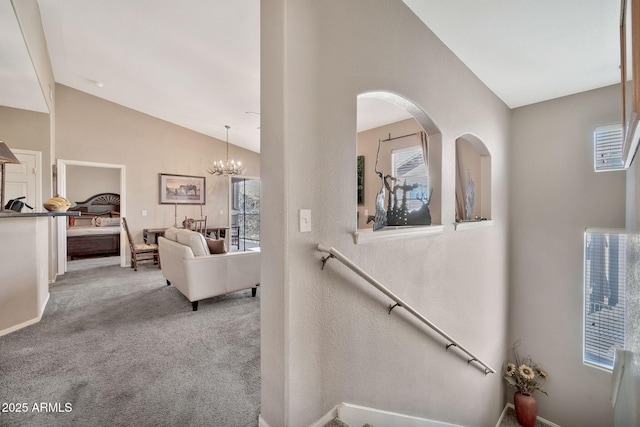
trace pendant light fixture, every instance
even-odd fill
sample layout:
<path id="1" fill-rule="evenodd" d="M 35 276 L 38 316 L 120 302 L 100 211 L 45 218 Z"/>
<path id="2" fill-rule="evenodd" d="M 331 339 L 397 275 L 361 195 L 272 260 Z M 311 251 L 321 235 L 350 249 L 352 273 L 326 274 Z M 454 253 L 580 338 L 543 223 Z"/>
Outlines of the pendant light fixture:
<path id="1" fill-rule="evenodd" d="M 234 160 L 229 160 L 229 131 L 230 127 L 229 125 L 225 125 L 227 137 L 226 144 L 227 142 L 227 148 L 226 163 L 223 163 L 223 160 L 214 162 L 213 167 L 208 169 L 208 173 L 219 176 L 226 176 L 241 175 L 246 172 L 246 168 L 241 165 L 241 161 L 236 163 Z"/>

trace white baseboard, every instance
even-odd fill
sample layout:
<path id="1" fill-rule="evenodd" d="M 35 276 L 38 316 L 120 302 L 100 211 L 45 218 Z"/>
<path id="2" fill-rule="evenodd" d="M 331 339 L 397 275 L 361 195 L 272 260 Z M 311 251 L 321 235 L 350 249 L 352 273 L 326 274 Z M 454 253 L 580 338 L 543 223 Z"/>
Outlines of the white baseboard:
<path id="1" fill-rule="evenodd" d="M 3 336 L 21 329 L 31 325 L 37 323 L 41 320 L 41 316 L 34 318 L 13 326 L 4 330 L 0 331 L 0 336 Z"/>
<path id="2" fill-rule="evenodd" d="M 308 427 L 322 427 L 328 423 L 336 417 L 348 425 L 359 426 L 368 423 L 375 426 L 385 426 L 432 427 L 436 426 L 447 427 L 460 427 L 460 426 L 444 422 L 397 413 L 343 402 L 337 405 L 328 412 L 321 418 Z"/>
<path id="3" fill-rule="evenodd" d="M 50 292 L 47 292 L 46 299 L 44 302 L 44 303 L 40 309 L 39 316 L 38 315 L 38 320 L 39 322 L 42 318 L 45 310 L 50 298 Z"/>
<path id="4" fill-rule="evenodd" d="M 309 426 L 310 427 L 322 427 L 324 426 L 338 416 L 338 408 L 339 408 L 345 405 L 341 403 L 332 408 L 321 418 Z"/>
<path id="5" fill-rule="evenodd" d="M 258 421 L 258 427 L 270 427 L 268 423 L 262 418 L 261 414 L 259 414 Z"/>
<path id="6" fill-rule="evenodd" d="M 509 407 L 515 410 L 515 408 L 513 404 L 509 403 L 507 403 L 504 408 L 496 426 L 497 427 L 499 427 L 506 413 L 507 409 Z M 539 416 L 536 419 L 547 425 L 550 427 L 560 427 L 560 426 Z"/>
<path id="7" fill-rule="evenodd" d="M 44 311 L 49 301 L 50 295 L 47 291 L 47 296 L 45 301 L 43 305 L 40 309 L 39 315 L 35 318 L 34 318 L 0 331 L 0 337 L 11 333 L 31 325 L 40 322 L 44 313 Z"/>

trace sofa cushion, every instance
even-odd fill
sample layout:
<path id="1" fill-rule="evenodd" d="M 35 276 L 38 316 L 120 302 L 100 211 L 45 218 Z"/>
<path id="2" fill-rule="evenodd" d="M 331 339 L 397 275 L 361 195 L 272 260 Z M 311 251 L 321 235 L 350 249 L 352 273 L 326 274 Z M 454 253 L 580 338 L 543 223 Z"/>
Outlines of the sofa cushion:
<path id="1" fill-rule="evenodd" d="M 205 238 L 206 243 L 207 243 L 210 254 L 222 254 L 227 252 L 225 243 L 224 239 L 222 239 L 218 240 L 209 238 Z"/>
<path id="2" fill-rule="evenodd" d="M 177 233 L 177 242 L 190 247 L 195 257 L 206 255 L 209 255 L 209 250 L 207 244 L 203 235 L 197 232 L 189 230 L 179 230 Z"/>
<path id="3" fill-rule="evenodd" d="M 171 228 L 166 229 L 164 233 L 164 237 L 168 239 L 173 241 L 177 241 L 177 233 L 179 229 L 174 227 L 169 227 Z"/>

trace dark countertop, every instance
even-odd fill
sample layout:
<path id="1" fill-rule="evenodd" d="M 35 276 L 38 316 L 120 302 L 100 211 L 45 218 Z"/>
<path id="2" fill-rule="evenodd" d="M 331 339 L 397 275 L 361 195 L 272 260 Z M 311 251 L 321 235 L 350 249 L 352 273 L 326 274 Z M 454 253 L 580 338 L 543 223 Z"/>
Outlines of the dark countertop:
<path id="1" fill-rule="evenodd" d="M 80 216 L 80 212 L 75 211 L 69 212 L 70 211 L 64 212 L 34 212 L 20 213 L 11 211 L 10 213 L 0 212 L 0 219 L 7 218 L 22 218 L 45 217 L 51 217 L 64 216 L 68 217 L 73 216 Z"/>

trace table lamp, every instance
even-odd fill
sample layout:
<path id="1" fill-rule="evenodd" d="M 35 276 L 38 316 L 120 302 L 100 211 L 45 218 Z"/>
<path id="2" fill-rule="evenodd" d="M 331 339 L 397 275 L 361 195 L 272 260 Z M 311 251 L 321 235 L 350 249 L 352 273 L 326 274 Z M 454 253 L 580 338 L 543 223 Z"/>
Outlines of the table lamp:
<path id="1" fill-rule="evenodd" d="M 0 174 L 1 178 L 0 191 L 0 213 L 15 213 L 15 211 L 9 210 L 5 210 L 5 164 L 20 164 L 20 162 L 11 151 L 7 145 L 0 139 Z"/>

